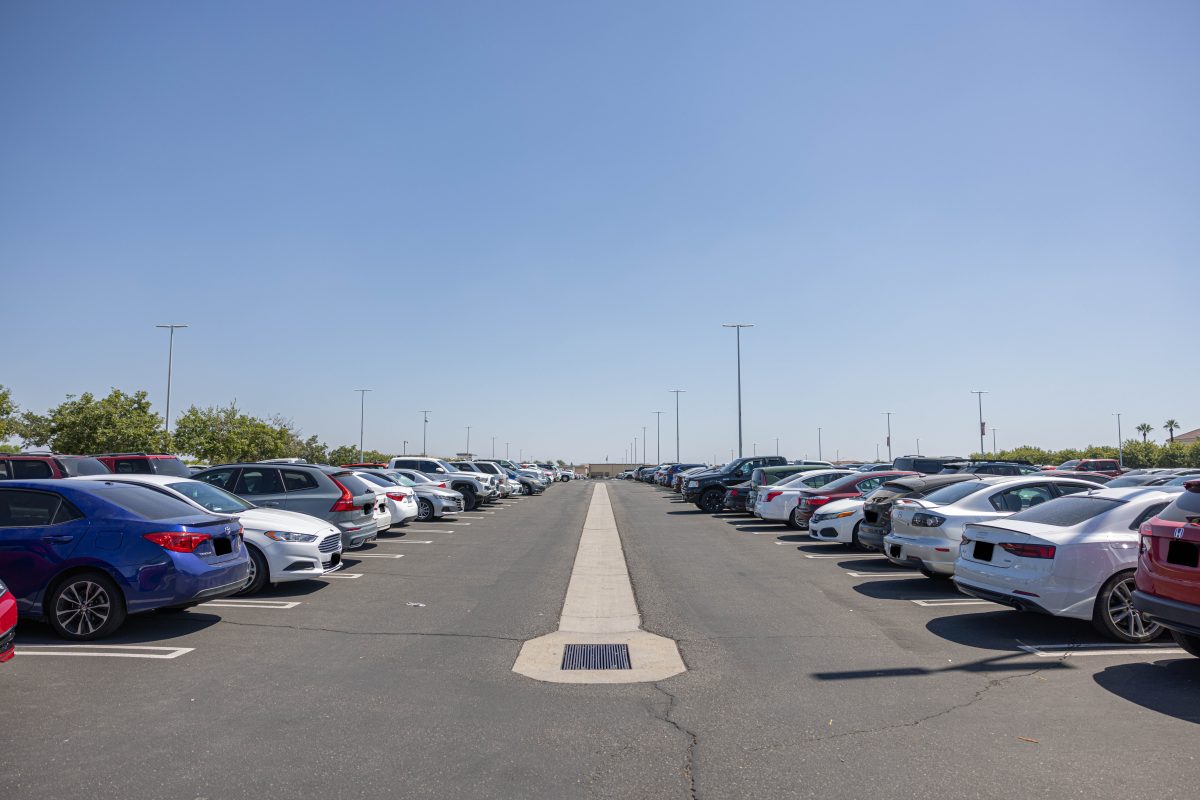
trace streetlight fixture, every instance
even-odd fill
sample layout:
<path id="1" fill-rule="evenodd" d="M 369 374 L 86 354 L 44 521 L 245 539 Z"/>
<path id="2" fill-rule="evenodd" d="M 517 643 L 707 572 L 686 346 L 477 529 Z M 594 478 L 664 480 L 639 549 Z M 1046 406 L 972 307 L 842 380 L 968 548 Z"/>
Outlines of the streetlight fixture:
<path id="1" fill-rule="evenodd" d="M 738 409 L 738 456 L 741 457 L 743 453 L 742 418 L 741 366 L 740 363 L 740 329 L 753 327 L 753 324 L 738 324 L 723 324 L 722 327 L 731 328 L 735 329 L 737 342 L 737 387 Z"/>
<path id="2" fill-rule="evenodd" d="M 170 423 L 170 411 L 173 370 L 173 340 L 175 330 L 190 327 L 186 324 L 163 324 L 154 326 L 157 328 L 169 330 L 169 343 L 168 376 L 166 402 L 166 413 L 164 419 L 164 426 L 165 438 L 169 439 Z"/>
<path id="3" fill-rule="evenodd" d="M 1123 470 L 1123 442 L 1121 430 L 1121 420 L 1122 412 L 1117 412 L 1113 414 L 1117 419 L 1118 442 L 1119 462 L 1119 467 Z"/>
<path id="4" fill-rule="evenodd" d="M 373 389 L 357 389 L 353 391 L 360 392 L 360 463 L 364 462 L 364 435 L 365 409 L 365 394 Z"/>
<path id="5" fill-rule="evenodd" d="M 656 416 L 656 458 L 660 464 L 661 462 L 661 415 L 665 412 L 661 411 L 655 411 L 653 412 Z"/>
<path id="6" fill-rule="evenodd" d="M 880 412 L 887 416 L 887 435 L 886 442 L 888 453 L 889 461 L 893 461 L 891 440 L 890 417 L 894 412 L 887 411 L 889 412 Z"/>
<path id="7" fill-rule="evenodd" d="M 675 394 L 676 439 L 676 457 L 678 463 L 680 460 L 680 437 L 679 414 L 679 394 L 684 392 L 687 390 L 667 390 Z"/>
<path id="8" fill-rule="evenodd" d="M 982 414 L 982 395 L 990 392 L 985 391 L 971 390 L 972 393 L 976 394 L 978 398 L 979 418 L 980 456 L 985 455 L 985 441 L 986 429 Z"/>
<path id="9" fill-rule="evenodd" d="M 429 419 L 428 416 L 431 410 L 422 410 L 423 418 L 423 431 L 422 452 L 422 456 L 427 456 L 427 428 Z"/>

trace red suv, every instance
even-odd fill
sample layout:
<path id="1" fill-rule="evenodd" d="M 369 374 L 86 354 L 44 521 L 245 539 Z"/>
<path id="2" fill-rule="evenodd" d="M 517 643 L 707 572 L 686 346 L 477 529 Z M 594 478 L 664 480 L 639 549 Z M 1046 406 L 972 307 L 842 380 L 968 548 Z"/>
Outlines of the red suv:
<path id="1" fill-rule="evenodd" d="M 108 454 L 97 454 L 93 457 L 103 463 L 114 474 L 158 474 L 179 477 L 192 477 L 192 471 L 176 457 L 168 454 L 126 453 L 112 453 Z"/>
<path id="2" fill-rule="evenodd" d="M 1174 502 L 1152 519 L 1142 524 L 1133 604 L 1146 621 L 1158 623 L 1170 630 L 1177 643 L 1191 654 L 1200 657 L 1200 479 L 1185 484 L 1185 490 Z"/>
<path id="3" fill-rule="evenodd" d="M 1067 461 L 1052 470 L 1057 471 L 1101 473 L 1113 477 L 1121 476 L 1124 472 L 1117 459 L 1094 458 Z"/>
<path id="4" fill-rule="evenodd" d="M 93 457 L 44 453 L 0 454 L 0 480 L 54 479 L 85 475 L 107 474 L 110 470 L 99 460 Z"/>

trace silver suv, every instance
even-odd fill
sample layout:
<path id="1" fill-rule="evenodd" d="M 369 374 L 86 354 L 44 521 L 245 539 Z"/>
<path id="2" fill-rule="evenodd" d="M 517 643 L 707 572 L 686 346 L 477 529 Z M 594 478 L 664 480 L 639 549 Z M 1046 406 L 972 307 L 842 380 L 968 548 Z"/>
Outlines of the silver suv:
<path id="1" fill-rule="evenodd" d="M 261 507 L 275 508 L 307 514 L 330 522 L 341 530 L 343 549 L 356 548 L 378 537 L 375 510 L 378 501 L 375 490 L 348 470 L 338 467 L 310 464 L 257 462 L 214 466 L 193 475 L 194 479 L 210 483 L 246 499 Z"/>
<path id="2" fill-rule="evenodd" d="M 460 492 L 463 496 L 466 511 L 473 511 L 483 502 L 494 497 L 497 492 L 481 473 L 461 472 L 448 463 L 439 459 L 421 456 L 416 457 L 403 456 L 391 458 L 387 469 L 405 469 L 416 470 L 437 481 L 447 483 L 448 488 Z"/>

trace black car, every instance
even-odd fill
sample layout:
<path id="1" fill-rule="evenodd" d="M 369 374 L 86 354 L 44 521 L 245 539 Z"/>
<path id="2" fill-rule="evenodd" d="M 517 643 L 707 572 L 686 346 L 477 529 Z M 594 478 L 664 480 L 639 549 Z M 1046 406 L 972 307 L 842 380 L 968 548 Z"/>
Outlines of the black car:
<path id="1" fill-rule="evenodd" d="M 965 462 L 968 460 L 960 456 L 934 456 L 906 455 L 895 458 L 892 464 L 893 469 L 907 471 L 917 472 L 925 474 L 939 474 L 948 464 Z"/>
<path id="2" fill-rule="evenodd" d="M 905 497 L 916 497 L 943 486 L 979 477 L 971 473 L 959 473 L 948 475 L 928 475 L 897 478 L 887 481 L 865 499 L 863 511 L 863 519 L 859 526 L 858 539 L 860 545 L 867 549 L 882 550 L 883 538 L 891 532 L 890 511 L 895 500 Z"/>
<path id="3" fill-rule="evenodd" d="M 1041 471 L 1036 465 L 1023 461 L 983 460 L 964 460 L 945 464 L 939 474 L 971 473 L 976 475 L 1007 476 L 1018 476 L 1041 473 Z"/>
<path id="4" fill-rule="evenodd" d="M 719 512 L 723 509 L 726 489 L 736 484 L 748 481 L 754 468 L 766 466 L 782 466 L 787 464 L 786 458 L 779 456 L 755 456 L 736 459 L 721 467 L 691 476 L 685 481 L 683 493 L 686 501 L 695 503 L 701 510 L 711 513 Z"/>

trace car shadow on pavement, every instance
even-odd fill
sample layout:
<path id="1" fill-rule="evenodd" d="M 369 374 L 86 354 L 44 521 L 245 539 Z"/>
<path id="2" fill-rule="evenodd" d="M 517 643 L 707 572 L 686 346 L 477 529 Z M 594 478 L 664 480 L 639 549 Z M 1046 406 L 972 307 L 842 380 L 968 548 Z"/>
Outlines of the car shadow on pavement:
<path id="1" fill-rule="evenodd" d="M 284 600 L 294 597 L 300 597 L 312 594 L 326 587 L 328 584 L 325 580 L 313 579 L 285 583 L 273 585 L 269 585 L 259 592 L 247 599 L 275 599 Z"/>
<path id="2" fill-rule="evenodd" d="M 1093 678 L 1098 685 L 1121 698 L 1150 710 L 1200 725 L 1200 659 L 1187 656 L 1176 659 L 1115 665 L 1094 674 Z"/>
<path id="3" fill-rule="evenodd" d="M 920 677 L 949 672 L 989 673 L 1010 672 L 1029 672 L 1030 663 L 1025 652 L 1016 652 L 997 655 L 973 661 L 950 664 L 936 668 L 914 667 L 901 667 L 878 669 L 810 673 L 813 678 L 824 681 L 839 681 L 877 678 Z M 1071 669 L 1069 665 L 1062 661 L 1048 661 L 1038 665 L 1040 669 Z"/>
<path id="4" fill-rule="evenodd" d="M 789 533 L 777 536 L 775 540 L 779 541 L 800 544 L 811 541 L 810 536 L 806 533 Z M 805 548 L 797 546 L 797 550 L 803 551 Z"/>
<path id="5" fill-rule="evenodd" d="M 864 580 L 854 586 L 854 590 L 861 595 L 874 599 L 900 601 L 970 599 L 963 595 L 957 594 L 953 586 L 949 586 L 922 579 L 920 573 L 913 571 L 914 578 L 900 578 L 896 580 Z M 846 566 L 846 562 L 838 562 L 840 566 Z"/>
<path id="6" fill-rule="evenodd" d="M 940 638 L 967 646 L 993 650 L 1020 650 L 1021 646 L 1057 644 L 1115 644 L 1110 640 L 1104 639 L 1085 621 L 1024 612 L 998 607 L 997 610 L 974 613 L 949 614 L 931 619 L 925 628 Z"/>
<path id="7" fill-rule="evenodd" d="M 129 645 L 162 643 L 199 632 L 221 621 L 219 614 L 193 609 L 170 613 L 152 612 L 130 615 L 114 635 L 93 642 L 77 643 L 58 637 L 49 625 L 33 621 L 20 621 L 17 645 L 65 645 L 78 644 Z"/>

